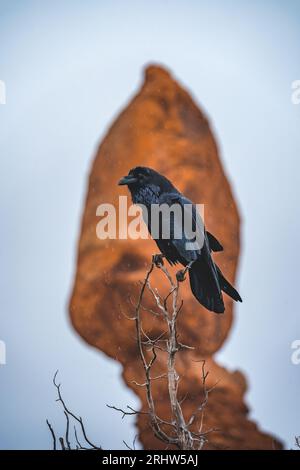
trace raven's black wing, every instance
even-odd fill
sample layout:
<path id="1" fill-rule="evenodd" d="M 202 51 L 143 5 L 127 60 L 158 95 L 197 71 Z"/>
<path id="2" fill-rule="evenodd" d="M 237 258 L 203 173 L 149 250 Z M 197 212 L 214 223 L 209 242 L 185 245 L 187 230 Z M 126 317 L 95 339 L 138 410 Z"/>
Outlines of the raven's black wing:
<path id="1" fill-rule="evenodd" d="M 180 262 L 184 265 L 196 260 L 200 254 L 202 249 L 205 237 L 205 232 L 204 225 L 200 216 L 196 210 L 196 206 L 191 201 L 184 197 L 179 193 L 163 193 L 159 199 L 159 204 L 162 211 L 163 209 L 163 204 L 167 206 L 165 221 L 166 224 L 169 224 L 170 230 L 170 234 L 166 241 L 160 237 L 159 243 L 166 247 L 166 243 L 172 247 L 174 254 L 176 253 L 176 261 Z"/>
<path id="2" fill-rule="evenodd" d="M 170 221 L 171 227 L 171 236 L 168 242 L 177 254 L 177 260 L 186 265 L 192 261 L 194 262 L 189 270 L 191 288 L 194 295 L 200 303 L 210 310 L 219 313 L 224 313 L 224 306 L 219 279 L 217 268 L 211 256 L 211 247 L 209 242 L 209 238 L 205 230 L 204 224 L 196 207 L 192 202 L 179 193 L 165 193 L 160 198 L 160 204 L 166 204 L 170 206 L 178 203 L 181 207 L 181 212 L 184 217 L 179 217 L 176 211 Z M 195 239 L 190 237 L 191 232 L 189 230 L 192 222 L 192 228 L 196 235 Z M 177 228 L 181 229 L 182 236 L 179 238 L 175 237 Z M 183 226 L 187 219 L 189 227 Z"/>
<path id="3" fill-rule="evenodd" d="M 223 247 L 219 241 L 209 232 L 208 231 L 206 232 L 208 239 L 210 248 L 212 251 L 217 252 L 223 251 Z"/>

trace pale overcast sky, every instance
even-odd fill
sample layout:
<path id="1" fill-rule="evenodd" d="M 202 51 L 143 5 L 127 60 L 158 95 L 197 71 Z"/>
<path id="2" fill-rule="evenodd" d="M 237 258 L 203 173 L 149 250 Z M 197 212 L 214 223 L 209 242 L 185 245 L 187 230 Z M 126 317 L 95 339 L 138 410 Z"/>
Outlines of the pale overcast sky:
<path id="1" fill-rule="evenodd" d="M 7 364 L 0 367 L 0 448 L 49 448 L 52 442 L 44 422 L 47 416 L 58 429 L 63 427 L 51 381 L 54 371 L 59 368 L 65 396 L 73 409 L 86 418 L 87 428 L 92 438 L 107 448 L 121 448 L 123 438 L 130 442 L 135 434 L 132 420 L 122 420 L 104 405 L 112 401 L 116 404 L 138 406 L 135 396 L 121 384 L 119 365 L 85 344 L 70 327 L 66 307 L 72 284 L 79 226 L 89 167 L 99 141 L 114 118 L 139 86 L 144 65 L 150 62 L 159 62 L 167 66 L 190 91 L 209 116 L 217 136 L 222 158 L 238 201 L 243 220 L 243 247 L 238 284 L 245 302 L 239 306 L 231 336 L 217 359 L 230 368 L 246 370 L 250 385 L 246 400 L 253 410 L 251 415 L 267 431 L 271 431 L 285 440 L 287 447 L 292 447 L 295 434 L 300 434 L 299 394 L 300 388 L 300 367 L 291 363 L 291 342 L 300 337 L 298 296 L 299 272 L 299 256 L 297 245 L 299 236 L 300 106 L 291 102 L 292 82 L 300 78 L 300 1 L 150 1 L 0 1 L 0 79 L 6 83 L 6 104 L 0 104 L 1 201 L 0 267 L 0 340 L 5 341 L 7 350 Z"/>

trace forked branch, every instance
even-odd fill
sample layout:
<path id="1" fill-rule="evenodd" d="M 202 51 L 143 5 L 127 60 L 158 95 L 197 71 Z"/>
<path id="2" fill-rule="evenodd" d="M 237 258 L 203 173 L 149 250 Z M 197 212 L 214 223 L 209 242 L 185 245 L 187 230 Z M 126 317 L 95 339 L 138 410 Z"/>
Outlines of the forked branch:
<path id="1" fill-rule="evenodd" d="M 188 420 L 185 419 L 178 396 L 179 375 L 176 370 L 176 357 L 181 348 L 194 349 L 179 342 L 177 332 L 177 319 L 182 308 L 183 302 L 179 302 L 179 285 L 185 279 L 185 275 L 189 268 L 189 264 L 184 270 L 178 272 L 175 281 L 165 266 L 161 255 L 154 255 L 150 266 L 142 283 L 135 309 L 135 315 L 130 319 L 135 321 L 137 345 L 146 380 L 142 383 L 132 382 L 138 386 L 145 387 L 148 409 L 147 411 L 140 412 L 129 407 L 125 410 L 112 406 L 108 407 L 121 411 L 123 418 L 128 415 L 136 415 L 143 414 L 148 416 L 151 427 L 156 437 L 166 444 L 175 446 L 179 449 L 189 450 L 194 449 L 202 449 L 207 440 L 207 435 L 215 430 L 213 429 L 203 432 L 203 421 L 204 409 L 207 403 L 210 390 L 206 386 L 206 379 L 208 374 L 205 370 L 205 361 L 202 361 L 201 373 L 204 398 L 202 403 Z M 159 417 L 156 411 L 156 406 L 152 388 L 152 382 L 159 379 L 167 379 L 171 413 L 171 420 L 167 421 Z M 149 334 L 144 331 L 142 324 L 142 314 L 145 310 L 157 316 L 157 310 L 166 325 L 166 330 L 156 338 L 150 338 Z M 169 287 L 168 295 L 164 298 L 159 294 L 158 290 L 152 287 L 150 281 L 151 275 L 154 269 L 160 269 L 164 275 Z M 151 372 L 157 358 L 157 351 L 167 352 L 166 373 L 152 377 Z M 146 290 L 150 293 L 156 306 L 155 310 L 144 306 L 143 301 Z M 198 433 L 190 429 L 199 413 L 200 415 L 200 425 Z M 146 353 L 150 348 L 151 356 L 148 360 Z M 171 297 L 171 306 L 168 308 L 168 301 Z"/>

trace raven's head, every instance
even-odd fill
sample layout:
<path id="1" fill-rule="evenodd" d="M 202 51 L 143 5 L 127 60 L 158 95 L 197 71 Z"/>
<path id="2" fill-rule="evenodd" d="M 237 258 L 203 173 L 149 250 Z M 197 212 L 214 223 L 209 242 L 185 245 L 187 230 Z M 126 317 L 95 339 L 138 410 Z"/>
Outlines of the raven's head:
<path id="1" fill-rule="evenodd" d="M 123 177 L 118 183 L 120 185 L 127 185 L 131 193 L 134 194 L 147 187 L 154 189 L 158 194 L 162 194 L 164 192 L 172 192 L 176 191 L 176 190 L 170 181 L 165 177 L 156 171 L 152 169 L 147 167 L 143 167 L 139 166 L 134 168 L 129 171 L 128 175 Z"/>

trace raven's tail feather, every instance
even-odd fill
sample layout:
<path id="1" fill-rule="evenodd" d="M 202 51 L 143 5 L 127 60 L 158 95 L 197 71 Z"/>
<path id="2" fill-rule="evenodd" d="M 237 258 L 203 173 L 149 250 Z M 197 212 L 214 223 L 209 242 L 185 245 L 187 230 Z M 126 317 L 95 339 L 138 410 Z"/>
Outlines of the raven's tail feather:
<path id="1" fill-rule="evenodd" d="M 237 291 L 226 279 L 223 275 L 219 267 L 216 265 L 218 275 L 221 289 L 234 300 L 237 301 L 242 302 L 242 299 Z"/>
<path id="2" fill-rule="evenodd" d="M 221 290 L 228 295 L 234 300 L 242 303 L 242 299 L 236 289 L 226 280 L 218 266 L 215 264 L 216 271 L 212 270 L 208 264 L 200 259 L 199 259 L 194 262 L 189 270 L 190 283 L 192 292 L 201 305 L 207 308 L 207 309 L 216 313 L 223 313 L 225 309 Z"/>
<path id="3" fill-rule="evenodd" d="M 190 283 L 192 292 L 201 305 L 207 308 L 207 309 L 216 313 L 223 313 L 225 309 L 221 291 L 219 284 L 211 269 L 211 267 L 205 262 L 199 259 L 194 262 L 189 270 Z"/>

